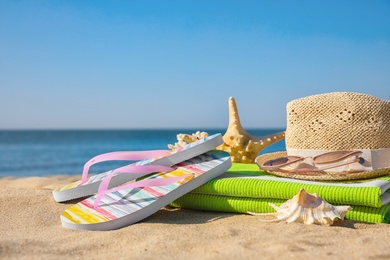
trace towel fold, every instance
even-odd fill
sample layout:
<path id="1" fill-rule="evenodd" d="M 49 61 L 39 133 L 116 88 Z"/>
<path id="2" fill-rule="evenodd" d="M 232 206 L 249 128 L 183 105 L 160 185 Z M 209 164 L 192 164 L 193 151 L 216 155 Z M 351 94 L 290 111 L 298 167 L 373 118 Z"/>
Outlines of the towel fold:
<path id="1" fill-rule="evenodd" d="M 310 193 L 317 193 L 319 197 L 334 205 L 349 205 L 353 207 L 353 210 L 348 212 L 345 218 L 352 220 L 379 223 L 388 223 L 390 220 L 390 194 L 388 191 L 390 188 L 390 177 L 387 176 L 373 179 L 349 182 L 322 182 L 298 180 L 286 178 L 276 177 L 260 170 L 256 164 L 246 164 L 234 163 L 229 170 L 218 178 L 212 180 L 175 201 L 170 206 L 203 210 L 244 213 L 249 211 L 261 213 L 275 212 L 268 204 L 269 202 L 279 205 L 298 194 L 299 190 L 303 188 Z"/>

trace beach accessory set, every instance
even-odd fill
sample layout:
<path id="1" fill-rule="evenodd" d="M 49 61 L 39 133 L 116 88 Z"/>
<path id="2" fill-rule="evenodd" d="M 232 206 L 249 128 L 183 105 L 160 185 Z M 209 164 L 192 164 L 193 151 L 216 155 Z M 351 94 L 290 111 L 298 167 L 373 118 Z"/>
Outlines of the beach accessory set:
<path id="1" fill-rule="evenodd" d="M 240 125 L 238 114 L 233 98 L 228 99 L 234 109 L 230 109 L 229 128 L 223 138 L 219 135 L 211 136 L 172 151 L 120 152 L 100 155 L 92 159 L 85 165 L 81 180 L 52 191 L 57 202 L 82 197 L 88 197 L 66 210 L 61 215 L 62 226 L 73 229 L 104 230 L 115 229 L 135 223 L 157 211 L 165 205 L 202 210 L 244 213 L 271 213 L 270 205 L 281 212 L 271 214 L 276 217 L 276 221 L 289 219 L 306 223 L 332 224 L 334 219 L 346 217 L 351 220 L 380 223 L 390 223 L 390 176 L 384 176 L 390 174 L 390 102 L 369 95 L 349 92 L 335 92 L 311 96 L 291 101 L 287 105 L 286 151 L 264 154 L 256 157 L 255 162 L 247 163 L 244 159 L 249 159 L 249 155 L 241 150 L 252 151 L 255 147 L 248 141 L 249 146 L 231 144 L 224 139 L 237 140 L 242 137 L 249 139 Z M 88 177 L 89 167 L 95 163 L 107 160 L 124 160 L 140 159 L 142 161 L 104 173 Z M 310 216 L 306 216 L 307 210 L 302 210 L 297 217 L 294 209 L 298 206 L 313 208 L 310 203 L 313 196 L 320 202 Z M 283 138 L 285 134 L 277 133 L 266 139 L 267 143 L 259 142 L 259 149 Z M 294 198 L 300 203 L 289 203 L 284 200 Z M 344 204 L 354 206 L 344 206 L 345 211 L 339 212 L 339 206 Z M 313 193 L 300 196 L 303 189 Z M 228 131 L 236 128 L 241 131 Z M 327 220 L 330 215 L 332 221 Z"/>
<path id="2" fill-rule="evenodd" d="M 291 178 L 310 180 L 330 181 L 339 180 L 353 180 L 371 178 L 390 174 L 390 102 L 365 94 L 349 92 L 332 92 L 334 93 L 320 94 L 294 100 L 287 104 L 287 127 L 285 135 L 286 147 L 286 152 L 279 152 L 261 155 L 255 159 L 260 168 L 274 175 Z"/>
<path id="3" fill-rule="evenodd" d="M 212 150 L 223 142 L 221 134 L 216 134 L 186 145 L 177 149 L 173 152 L 164 150 L 137 152 L 117 152 L 100 155 L 93 158 L 85 164 L 81 180 L 75 182 L 53 191 L 53 196 L 57 202 L 90 196 L 64 211 L 61 216 L 62 225 L 66 228 L 92 230 L 110 230 L 120 228 L 137 222 L 149 216 L 176 199 L 223 173 L 230 168 L 231 164 L 230 156 L 227 152 Z M 134 160 L 142 159 L 142 161 L 100 174 L 88 177 L 89 167 L 96 163 L 111 160 Z M 158 156 L 150 159 L 144 159 L 149 156 Z"/>

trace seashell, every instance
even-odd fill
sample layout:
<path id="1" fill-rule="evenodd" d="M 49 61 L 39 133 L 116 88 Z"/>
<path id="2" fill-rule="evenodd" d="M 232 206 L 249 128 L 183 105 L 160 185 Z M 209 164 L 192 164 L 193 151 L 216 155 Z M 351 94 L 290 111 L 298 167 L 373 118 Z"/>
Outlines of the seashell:
<path id="1" fill-rule="evenodd" d="M 323 200 L 316 194 L 309 194 L 302 188 L 297 195 L 284 203 L 279 207 L 271 203 L 268 204 L 278 212 L 272 213 L 260 213 L 247 212 L 252 215 L 263 216 L 270 216 L 275 218 L 271 220 L 259 220 L 263 222 L 279 222 L 284 221 L 288 223 L 295 222 L 307 224 L 332 225 L 335 219 L 339 219 L 343 220 L 347 212 L 353 208 L 349 206 L 334 206 Z"/>
<path id="2" fill-rule="evenodd" d="M 209 136 L 207 132 L 203 132 L 197 131 L 196 133 L 190 134 L 183 134 L 181 133 L 177 135 L 177 140 L 179 141 L 172 145 L 173 144 L 168 144 L 168 148 L 174 151 L 180 147 L 182 147 L 188 144 L 189 143 L 196 142 L 194 141 L 200 140 Z"/>
<path id="3" fill-rule="evenodd" d="M 243 128 L 241 124 L 235 100 L 232 96 L 231 98 L 230 96 L 228 106 L 229 104 L 229 122 L 227 130 L 223 137 L 224 143 L 215 149 L 223 150 L 230 153 L 232 162 L 241 163 L 254 163 L 257 156 L 260 151 L 271 144 L 281 140 L 284 138 L 285 134 L 284 132 L 280 132 L 261 137 L 255 137 L 247 133 Z"/>

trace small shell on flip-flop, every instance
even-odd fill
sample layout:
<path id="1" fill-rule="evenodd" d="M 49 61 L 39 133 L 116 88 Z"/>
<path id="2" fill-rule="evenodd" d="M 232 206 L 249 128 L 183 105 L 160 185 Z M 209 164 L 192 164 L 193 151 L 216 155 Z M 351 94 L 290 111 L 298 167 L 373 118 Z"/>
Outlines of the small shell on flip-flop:
<path id="1" fill-rule="evenodd" d="M 172 145 L 173 144 L 168 144 L 168 148 L 174 151 L 181 147 L 182 147 L 190 143 L 200 140 L 209 136 L 207 132 L 203 132 L 197 131 L 196 133 L 190 134 L 178 134 L 177 137 L 178 142 Z"/>
<path id="2" fill-rule="evenodd" d="M 274 218 L 270 220 L 259 220 L 263 222 L 279 222 L 284 221 L 288 223 L 295 222 L 307 224 L 332 225 L 335 219 L 339 219 L 343 220 L 347 212 L 353 208 L 349 206 L 334 206 L 322 199 L 316 194 L 309 194 L 302 188 L 297 195 L 284 203 L 279 207 L 271 203 L 268 204 L 277 211 L 274 213 L 260 213 L 247 212 L 252 215 L 263 216 L 270 216 Z"/>

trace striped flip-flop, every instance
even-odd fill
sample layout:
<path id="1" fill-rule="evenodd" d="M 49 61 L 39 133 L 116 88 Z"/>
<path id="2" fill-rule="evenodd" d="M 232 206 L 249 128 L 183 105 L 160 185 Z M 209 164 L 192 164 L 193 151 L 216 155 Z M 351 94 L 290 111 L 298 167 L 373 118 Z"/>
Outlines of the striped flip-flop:
<path id="1" fill-rule="evenodd" d="M 67 228 L 89 230 L 112 230 L 133 224 L 149 216 L 178 198 L 225 172 L 231 167 L 230 155 L 226 152 L 217 150 L 213 150 L 191 159 L 173 166 L 174 170 L 170 172 L 159 172 L 138 181 L 111 189 L 101 188 L 97 194 L 82 201 L 72 206 L 63 212 L 61 216 L 62 225 Z"/>
<path id="2" fill-rule="evenodd" d="M 192 158 L 211 150 L 223 143 L 222 134 L 215 134 L 200 140 L 196 141 L 178 149 L 176 151 L 166 150 L 114 152 L 98 155 L 87 162 L 84 167 L 81 180 L 71 183 L 52 191 L 55 201 L 60 202 L 66 201 L 78 198 L 83 198 L 97 193 L 100 183 L 108 176 L 110 177 L 109 188 L 115 187 L 136 179 L 151 173 L 159 171 L 170 171 L 168 167 Z M 88 177 L 89 168 L 96 163 L 113 160 L 142 160 L 137 162 L 117 169 L 94 175 Z"/>

